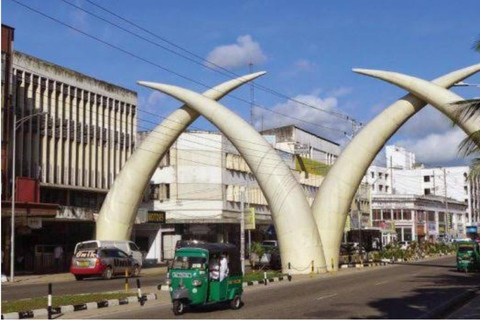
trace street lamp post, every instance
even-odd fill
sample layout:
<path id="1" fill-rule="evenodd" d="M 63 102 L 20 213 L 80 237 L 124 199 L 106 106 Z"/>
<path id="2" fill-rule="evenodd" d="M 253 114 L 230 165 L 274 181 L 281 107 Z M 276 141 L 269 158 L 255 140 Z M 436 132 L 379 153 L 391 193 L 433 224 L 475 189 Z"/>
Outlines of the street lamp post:
<path id="1" fill-rule="evenodd" d="M 27 120 L 37 116 L 46 114 L 46 112 L 41 112 L 30 115 L 22 118 L 18 120 L 16 118 L 16 113 L 14 109 L 13 116 L 13 134 L 12 157 L 12 185 L 11 208 L 11 228 L 10 251 L 10 282 L 14 282 L 14 247 L 15 225 L 15 209 L 16 189 L 16 169 L 15 165 L 16 141 L 16 132 L 19 127 Z"/>

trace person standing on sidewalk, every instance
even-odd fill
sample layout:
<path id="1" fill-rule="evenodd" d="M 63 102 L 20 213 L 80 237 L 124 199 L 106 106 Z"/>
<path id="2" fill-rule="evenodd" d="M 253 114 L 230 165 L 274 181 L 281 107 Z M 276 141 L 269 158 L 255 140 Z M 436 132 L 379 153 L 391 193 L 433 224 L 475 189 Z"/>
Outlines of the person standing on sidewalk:
<path id="1" fill-rule="evenodd" d="M 64 254 L 63 247 L 59 245 L 54 249 L 55 267 L 55 272 L 60 272 L 62 271 L 63 263 L 62 265 L 63 259 L 63 252 Z"/>

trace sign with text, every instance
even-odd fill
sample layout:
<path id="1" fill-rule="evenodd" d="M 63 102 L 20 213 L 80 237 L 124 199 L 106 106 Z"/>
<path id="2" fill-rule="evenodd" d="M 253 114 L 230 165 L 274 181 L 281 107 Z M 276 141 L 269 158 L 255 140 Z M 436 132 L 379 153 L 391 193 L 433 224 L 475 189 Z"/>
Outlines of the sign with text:
<path id="1" fill-rule="evenodd" d="M 255 208 L 251 207 L 252 208 L 247 208 L 244 213 L 245 215 L 245 230 L 254 230 L 256 227 L 256 223 Z"/>
<path id="2" fill-rule="evenodd" d="M 147 218 L 147 222 L 150 223 L 165 223 L 166 219 L 166 215 L 164 211 L 148 211 Z"/>

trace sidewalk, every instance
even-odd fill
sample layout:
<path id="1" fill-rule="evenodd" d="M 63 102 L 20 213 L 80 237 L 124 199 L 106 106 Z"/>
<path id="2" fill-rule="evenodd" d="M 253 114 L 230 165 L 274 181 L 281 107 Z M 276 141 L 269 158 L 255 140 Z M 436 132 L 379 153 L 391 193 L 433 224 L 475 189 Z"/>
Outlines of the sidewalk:
<path id="1" fill-rule="evenodd" d="M 66 282 L 74 280 L 74 276 L 70 273 L 59 273 L 55 274 L 29 275 L 14 276 L 14 282 L 3 282 L 1 286 L 24 285 L 29 284 L 52 283 Z M 157 266 L 153 267 L 145 268 L 141 270 L 141 276 L 148 276 L 161 275 L 166 273 L 167 267 L 165 266 Z"/>

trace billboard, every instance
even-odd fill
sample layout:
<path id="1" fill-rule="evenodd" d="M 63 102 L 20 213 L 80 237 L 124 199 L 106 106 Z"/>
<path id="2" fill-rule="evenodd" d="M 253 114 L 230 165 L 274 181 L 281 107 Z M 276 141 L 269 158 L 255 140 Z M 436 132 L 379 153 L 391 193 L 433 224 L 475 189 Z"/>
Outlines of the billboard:
<path id="1" fill-rule="evenodd" d="M 256 220 L 255 213 L 255 208 L 251 207 L 252 208 L 246 208 L 244 213 L 245 215 L 245 230 L 254 230 L 256 227 L 256 223 L 255 225 Z"/>

